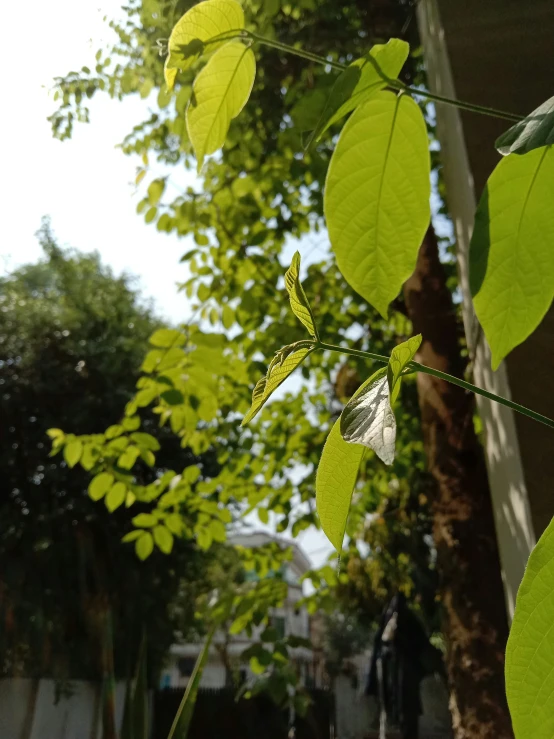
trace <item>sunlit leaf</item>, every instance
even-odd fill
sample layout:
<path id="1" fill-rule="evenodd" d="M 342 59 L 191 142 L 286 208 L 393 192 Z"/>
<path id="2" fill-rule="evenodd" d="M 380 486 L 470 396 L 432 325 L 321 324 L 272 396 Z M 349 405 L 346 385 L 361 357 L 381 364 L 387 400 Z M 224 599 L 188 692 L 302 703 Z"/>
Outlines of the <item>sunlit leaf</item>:
<path id="1" fill-rule="evenodd" d="M 115 478 L 110 473 L 102 472 L 94 477 L 91 481 L 88 488 L 89 496 L 92 500 L 97 501 L 104 497 L 113 484 Z"/>
<path id="2" fill-rule="evenodd" d="M 551 739 L 554 735 L 554 712 L 551 707 L 554 689 L 554 519 L 541 537 L 531 554 L 517 595 L 515 611 L 506 651 L 506 692 L 516 739 Z"/>
<path id="3" fill-rule="evenodd" d="M 288 356 L 282 363 L 278 362 L 272 366 L 268 372 L 268 376 L 259 381 L 256 385 L 253 392 L 251 408 L 244 417 L 241 425 L 245 425 L 254 418 L 271 395 L 289 376 L 304 360 L 314 349 L 303 347 Z"/>
<path id="4" fill-rule="evenodd" d="M 154 346 L 164 348 L 169 348 L 178 347 L 184 344 L 187 338 L 180 331 L 173 329 L 159 329 L 150 337 L 149 342 Z"/>
<path id="5" fill-rule="evenodd" d="M 316 474 L 316 506 L 322 529 L 335 548 L 340 551 L 344 537 L 347 519 L 353 490 L 357 479 L 359 467 L 364 453 L 364 447 L 360 445 L 347 443 L 340 434 L 340 418 L 334 425 L 326 440 Z"/>
<path id="6" fill-rule="evenodd" d="M 150 532 L 144 532 L 136 541 L 135 546 L 135 550 L 138 557 L 143 561 L 149 557 L 153 550 L 154 545 L 153 538 Z"/>
<path id="7" fill-rule="evenodd" d="M 285 275 L 285 286 L 289 295 L 292 311 L 308 330 L 310 334 L 313 338 L 317 338 L 317 331 L 313 314 L 299 277 L 301 258 L 298 250 L 294 255 L 290 266 Z"/>
<path id="8" fill-rule="evenodd" d="M 365 56 L 354 61 L 337 79 L 331 91 L 317 129 L 314 133 L 315 138 L 319 137 L 328 127 L 368 100 L 387 85 L 378 70 L 391 79 L 397 78 L 409 54 L 409 44 L 400 39 L 392 38 L 385 45 L 375 44 Z"/>
<path id="9" fill-rule="evenodd" d="M 505 156 L 512 153 L 524 154 L 541 147 L 554 144 L 554 97 L 551 97 L 525 118 L 513 126 L 496 140 L 495 146 L 500 153 Z"/>
<path id="10" fill-rule="evenodd" d="M 80 459 L 82 454 L 83 448 L 82 442 L 78 439 L 71 441 L 65 445 L 63 455 L 68 467 L 72 468 L 78 463 Z"/>
<path id="11" fill-rule="evenodd" d="M 422 338 L 420 333 L 395 347 L 392 352 L 389 361 L 387 372 L 391 401 L 393 406 L 399 392 L 401 383 L 400 380 L 402 373 L 414 357 L 421 344 Z"/>
<path id="12" fill-rule="evenodd" d="M 389 303 L 398 295 L 403 283 L 414 270 L 418 251 L 430 220 L 430 162 L 426 124 L 418 105 L 407 95 L 396 96 L 391 92 L 381 92 L 357 109 L 345 125 L 330 164 L 326 183 L 324 207 L 331 242 L 341 272 L 352 287 L 386 318 Z"/>
<path id="13" fill-rule="evenodd" d="M 254 53 L 241 42 L 230 42 L 217 51 L 197 76 L 193 86 L 193 95 L 187 109 L 186 117 L 188 134 L 196 156 L 199 172 L 205 156 L 214 152 L 223 146 L 226 138 L 231 120 L 238 115 L 248 100 L 254 82 L 256 67 Z"/>
<path id="14" fill-rule="evenodd" d="M 157 525 L 158 521 L 156 517 L 151 514 L 141 513 L 134 517 L 132 520 L 133 525 L 138 527 L 145 528 L 151 528 Z"/>
<path id="15" fill-rule="evenodd" d="M 387 368 L 381 368 L 365 382 L 358 392 L 345 407 L 341 416 L 341 433 L 344 440 L 351 443 L 361 444 L 373 450 L 384 463 L 390 465 L 394 461 L 396 433 L 396 419 L 390 403 L 390 390 L 387 375 Z"/>
<path id="16" fill-rule="evenodd" d="M 162 525 L 157 525 L 153 530 L 153 536 L 155 543 L 162 552 L 166 554 L 170 553 L 173 547 L 173 537 L 170 531 L 166 527 Z"/>
<path id="17" fill-rule="evenodd" d="M 554 292 L 554 148 L 545 146 L 522 156 L 511 155 L 503 159 L 497 166 L 490 177 L 478 207 L 473 235 L 470 246 L 470 286 L 476 312 L 492 351 L 492 365 L 495 370 L 504 357 L 531 334 L 540 323 L 551 304 Z"/>
<path id="18" fill-rule="evenodd" d="M 173 86 L 175 77 L 168 72 L 176 68 L 182 70 L 189 68 L 203 53 L 215 51 L 228 39 L 206 45 L 206 41 L 232 31 L 239 31 L 244 28 L 244 14 L 240 5 L 234 0 L 207 0 L 197 4 L 188 10 L 175 25 L 170 36 L 168 46 L 169 54 L 164 67 L 166 83 L 171 90 Z"/>
<path id="19" fill-rule="evenodd" d="M 110 489 L 105 497 L 105 503 L 106 507 L 110 513 L 114 511 L 124 503 L 127 489 L 123 482 L 117 482 Z"/>

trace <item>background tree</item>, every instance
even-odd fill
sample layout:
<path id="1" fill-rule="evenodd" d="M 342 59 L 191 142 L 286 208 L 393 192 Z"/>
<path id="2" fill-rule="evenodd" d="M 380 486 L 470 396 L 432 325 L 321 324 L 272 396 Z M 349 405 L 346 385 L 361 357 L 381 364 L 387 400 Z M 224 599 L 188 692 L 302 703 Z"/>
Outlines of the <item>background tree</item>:
<path id="1" fill-rule="evenodd" d="M 322 188 L 337 128 L 331 128 L 314 147 L 301 153 L 308 134 L 316 125 L 335 74 L 276 49 L 258 47 L 258 77 L 248 106 L 232 124 L 222 154 L 207 162 L 202 171 L 202 191 L 190 189 L 175 199 L 164 199 L 164 178 L 151 182 L 138 210 L 160 230 L 194 236 L 199 247 L 185 255 L 192 275 L 184 287 L 204 316 L 235 330 L 234 343 L 253 376 L 260 367 L 257 357 L 303 336 L 291 321 L 279 282 L 282 269 L 277 256 L 288 262 L 287 242 L 322 229 Z M 497 736 L 509 737 L 511 729 L 504 697 L 502 671 L 507 626 L 490 497 L 482 453 L 473 429 L 474 399 L 458 389 L 418 375 L 418 392 L 427 461 L 435 484 L 428 489 L 439 576 L 449 679 L 457 735 L 486 736 L 493 728 Z M 183 113 L 190 96 L 193 72 L 180 74 L 175 95 L 166 91 L 156 45 L 191 3 L 136 2 L 129 6 L 124 22 L 111 24 L 119 37 L 113 47 L 99 52 L 96 74 L 73 74 L 59 81 L 60 110 L 52 117 L 54 133 L 62 138 L 71 134 L 72 120 L 88 117 L 81 100 L 104 88 L 114 96 L 139 93 L 145 97 L 158 90 L 158 111 L 134 128 L 124 142 L 124 152 L 142 154 L 146 164 L 152 156 L 164 164 L 193 163 Z M 416 268 L 387 326 L 374 320 L 374 312 L 346 286 L 327 254 L 324 236 L 316 245 L 326 260 L 309 268 L 307 286 L 322 335 L 355 339 L 359 347 L 375 351 L 382 339 L 389 345 L 414 330 L 423 333 L 421 355 L 427 365 L 460 375 L 465 371 L 461 325 L 451 295 L 452 283 L 440 259 L 436 236 L 430 228 Z M 294 5 L 252 0 L 244 4 L 255 22 L 255 30 L 269 37 L 293 42 L 344 63 L 362 55 L 372 43 L 394 35 L 408 37 L 417 50 L 413 4 L 397 1 L 366 3 L 302 2 Z M 263 439 L 256 435 L 250 443 L 268 445 L 271 440 L 295 439 L 296 446 L 284 445 L 291 462 L 315 465 L 321 448 L 321 423 L 329 418 L 329 402 L 316 394 L 310 399 L 319 422 L 310 429 L 304 420 L 301 434 L 287 417 L 287 431 L 280 424 L 284 417 L 276 405 L 266 412 Z M 339 365 L 337 356 L 310 356 L 310 377 L 321 389 Z M 313 470 L 293 489 L 308 506 L 313 488 Z M 405 80 L 423 82 L 413 58 L 402 74 Z M 373 474 L 380 477 L 380 463 L 371 460 Z M 149 173 L 147 164 L 137 172 L 140 179 Z M 370 373 L 364 366 L 361 378 Z"/>
<path id="2" fill-rule="evenodd" d="M 175 630 L 186 632 L 194 619 L 194 595 L 203 591 L 202 576 L 210 558 L 180 540 L 170 560 L 154 557 L 142 567 L 128 547 L 120 542 L 133 514 L 124 508 L 111 515 L 104 505 L 95 505 L 86 493 L 90 476 L 83 470 L 70 470 L 66 461 L 49 456 L 47 429 L 60 424 L 77 433 L 87 430 L 100 433 L 120 418 L 122 405 L 131 397 L 148 338 L 159 324 L 150 307 L 143 302 L 127 277 L 117 278 L 100 263 L 98 256 L 60 250 L 46 220 L 38 235 L 46 257 L 37 264 L 24 266 L 1 280 L 0 344 L 2 348 L 0 366 L 0 467 L 2 482 L 0 505 L 0 619 L 0 665 L 3 673 L 76 678 L 97 677 L 102 669 L 99 647 L 105 639 L 106 618 L 109 613 L 114 637 L 117 675 L 125 675 L 133 667 L 142 629 L 146 629 L 149 641 L 149 663 L 155 672 L 172 641 Z M 197 462 L 197 458 L 178 444 L 172 434 L 158 428 L 157 419 L 145 417 L 143 424 L 164 443 L 154 473 L 161 474 L 167 466 Z M 187 599 L 178 595 L 185 588 Z M 202 459 L 208 465 L 209 454 Z"/>

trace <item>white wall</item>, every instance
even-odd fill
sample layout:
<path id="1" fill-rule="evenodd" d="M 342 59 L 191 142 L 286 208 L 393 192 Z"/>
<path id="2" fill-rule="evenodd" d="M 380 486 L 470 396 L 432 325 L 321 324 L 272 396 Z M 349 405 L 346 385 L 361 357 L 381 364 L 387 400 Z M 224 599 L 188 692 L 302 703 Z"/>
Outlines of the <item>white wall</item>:
<path id="1" fill-rule="evenodd" d="M 102 739 L 102 715 L 101 688 L 99 684 L 80 681 L 72 681 L 67 685 L 68 691 L 56 702 L 56 684 L 54 680 L 4 679 L 0 681 L 0 739 Z M 125 693 L 125 683 L 120 682 L 116 686 L 115 700 L 116 706 L 116 725 L 121 726 Z"/>

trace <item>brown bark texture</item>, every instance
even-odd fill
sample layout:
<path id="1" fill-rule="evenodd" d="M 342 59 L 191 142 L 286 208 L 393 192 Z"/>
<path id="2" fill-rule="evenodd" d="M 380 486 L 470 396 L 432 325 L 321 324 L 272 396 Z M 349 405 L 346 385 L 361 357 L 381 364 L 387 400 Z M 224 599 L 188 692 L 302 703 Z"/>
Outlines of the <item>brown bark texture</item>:
<path id="1" fill-rule="evenodd" d="M 474 396 L 461 388 L 426 374 L 418 373 L 417 382 L 425 450 L 429 469 L 436 483 L 432 504 L 434 541 L 436 548 L 443 616 L 443 631 L 447 647 L 446 664 L 450 693 L 450 702 L 455 739 L 514 739 L 504 691 L 504 655 L 508 628 L 492 504 L 483 452 L 473 426 Z M 420 250 L 415 271 L 404 287 L 405 302 L 415 333 L 422 333 L 423 339 L 417 358 L 422 364 L 461 377 L 466 366 L 461 354 L 455 308 L 440 260 L 435 232 L 430 226 Z"/>

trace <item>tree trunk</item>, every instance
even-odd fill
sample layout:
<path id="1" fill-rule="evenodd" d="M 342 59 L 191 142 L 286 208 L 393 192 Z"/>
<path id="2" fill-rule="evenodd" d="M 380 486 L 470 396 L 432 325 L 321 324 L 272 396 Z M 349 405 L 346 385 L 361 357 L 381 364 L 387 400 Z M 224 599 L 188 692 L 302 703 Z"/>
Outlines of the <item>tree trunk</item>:
<path id="1" fill-rule="evenodd" d="M 446 665 L 451 698 L 450 702 L 456 739 L 506 739 L 514 738 L 505 697 L 503 670 L 508 629 L 493 513 L 484 456 L 473 426 L 474 396 L 456 386 L 419 372 L 417 382 L 425 450 L 429 469 L 436 482 L 432 504 L 434 541 L 437 551 L 437 567 L 440 583 L 439 588 L 443 611 L 443 632 L 447 646 Z M 423 339 L 417 359 L 425 365 L 462 377 L 465 364 L 461 356 L 455 310 L 439 257 L 436 235 L 430 226 L 420 250 L 415 271 L 404 287 L 405 302 L 415 333 L 422 333 Z"/>

